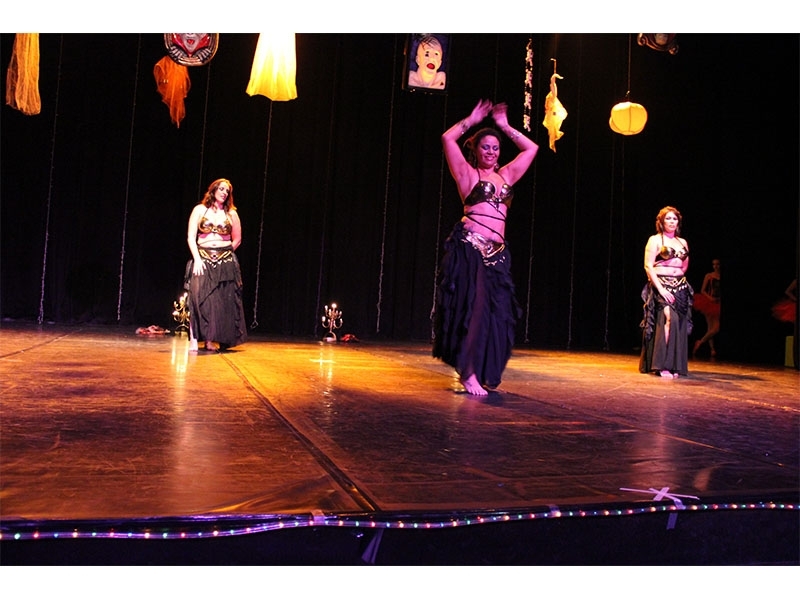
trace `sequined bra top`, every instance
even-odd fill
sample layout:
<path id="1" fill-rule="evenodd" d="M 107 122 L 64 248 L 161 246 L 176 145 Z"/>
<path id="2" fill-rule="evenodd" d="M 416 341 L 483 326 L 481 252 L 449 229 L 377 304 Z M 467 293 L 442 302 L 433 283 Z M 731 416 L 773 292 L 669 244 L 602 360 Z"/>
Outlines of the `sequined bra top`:
<path id="1" fill-rule="evenodd" d="M 214 233 L 225 236 L 230 236 L 232 232 L 232 223 L 226 214 L 226 219 L 223 223 L 219 224 L 214 223 L 207 219 L 204 214 L 198 225 L 198 234 L 205 234 Z"/>
<path id="2" fill-rule="evenodd" d="M 510 208 L 514 193 L 513 187 L 505 183 L 502 185 L 498 193 L 493 182 L 480 180 L 476 183 L 469 195 L 465 198 L 464 203 L 467 206 L 473 206 L 482 202 L 491 202 L 495 204 L 503 204 Z"/>
<path id="3" fill-rule="evenodd" d="M 494 182 L 479 180 L 470 193 L 464 201 L 465 206 L 471 207 L 484 202 L 488 203 L 496 209 L 496 214 L 479 213 L 473 210 L 466 210 L 464 217 L 476 223 L 487 230 L 493 232 L 498 239 L 504 240 L 504 236 L 500 232 L 488 225 L 485 219 L 493 219 L 504 223 L 506 219 L 506 215 L 498 208 L 502 204 L 509 208 L 514 194 L 512 187 L 504 182 L 498 194 Z M 480 220 L 475 217 L 480 215 Z"/>
<path id="4" fill-rule="evenodd" d="M 685 260 L 689 255 L 688 249 L 682 244 L 680 249 L 676 249 L 668 245 L 664 245 L 663 238 L 663 233 L 662 235 L 662 247 L 659 253 L 659 257 L 662 261 L 666 261 L 675 258 L 682 260 Z"/>

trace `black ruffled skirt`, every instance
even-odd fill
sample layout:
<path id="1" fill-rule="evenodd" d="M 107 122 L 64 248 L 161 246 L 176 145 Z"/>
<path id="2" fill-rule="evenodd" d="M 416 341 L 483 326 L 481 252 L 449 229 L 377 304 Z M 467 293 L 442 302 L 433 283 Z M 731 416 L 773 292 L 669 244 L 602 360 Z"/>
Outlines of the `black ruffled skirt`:
<path id="1" fill-rule="evenodd" d="M 474 373 L 481 384 L 490 388 L 497 387 L 511 354 L 514 341 L 516 323 L 522 312 L 516 298 L 511 273 L 511 257 L 507 247 L 487 258 L 468 241 L 462 222 L 458 222 L 445 242 L 444 253 L 438 277 L 433 322 L 433 356 L 454 367 L 461 378 L 465 379 Z"/>
<path id="2" fill-rule="evenodd" d="M 185 287 L 189 293 L 190 326 L 193 336 L 200 341 L 214 341 L 226 347 L 236 346 L 246 341 L 247 337 L 243 307 L 242 292 L 243 287 L 240 266 L 234 252 L 229 249 L 221 249 L 210 256 L 203 256 L 205 270 L 202 275 L 196 276 L 192 274 L 193 260 L 187 261 Z"/>
<path id="3" fill-rule="evenodd" d="M 640 294 L 643 301 L 643 318 L 640 324 L 642 331 L 642 350 L 640 355 L 639 370 L 644 373 L 666 370 L 684 375 L 688 375 L 688 339 L 693 330 L 692 309 L 694 292 L 691 286 L 685 278 L 664 277 L 661 282 L 675 295 L 675 303 L 670 306 L 671 315 L 668 339 L 665 331 L 666 317 L 663 311 L 667 305 L 663 298 L 648 281 Z"/>

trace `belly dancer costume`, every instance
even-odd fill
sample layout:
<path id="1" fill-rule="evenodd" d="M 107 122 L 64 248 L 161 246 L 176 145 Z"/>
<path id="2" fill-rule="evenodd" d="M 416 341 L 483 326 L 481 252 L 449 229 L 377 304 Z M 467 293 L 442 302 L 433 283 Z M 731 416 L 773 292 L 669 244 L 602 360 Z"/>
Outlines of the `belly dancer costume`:
<path id="1" fill-rule="evenodd" d="M 489 388 L 497 387 L 510 356 L 514 341 L 515 325 L 522 312 L 516 300 L 514 286 L 511 275 L 511 256 L 505 242 L 497 242 L 466 229 L 464 221 L 458 221 L 444 243 L 444 253 L 438 278 L 436 300 L 433 318 L 434 333 L 433 356 L 454 367 L 461 378 L 465 379 L 474 373 L 481 384 Z M 480 203 L 488 203 L 495 209 L 496 215 L 480 215 L 505 222 L 505 216 L 500 210 L 500 204 L 510 207 L 513 196 L 513 188 L 505 183 L 497 193 L 493 182 L 479 181 L 464 202 L 465 206 L 472 207 Z M 474 210 L 465 212 L 466 220 L 477 222 Z M 502 238 L 498 232 L 480 223 Z"/>
<path id="2" fill-rule="evenodd" d="M 193 258 L 187 262 L 184 288 L 189 292 L 190 326 L 194 337 L 200 341 L 214 341 L 225 347 L 232 347 L 242 343 L 247 339 L 242 297 L 242 280 L 240 266 L 232 247 L 228 246 L 209 248 L 197 247 L 205 266 L 204 274 L 197 276 L 193 274 Z M 231 235 L 232 225 L 228 218 L 222 225 L 212 224 L 204 215 L 198 225 L 198 234 L 216 233 L 222 235 Z"/>
<path id="3" fill-rule="evenodd" d="M 693 327 L 692 319 L 693 289 L 685 277 L 658 275 L 660 282 L 675 298 L 674 304 L 668 305 L 653 285 L 649 281 L 642 290 L 643 310 L 644 315 L 641 324 L 643 338 L 639 369 L 643 373 L 666 370 L 684 375 L 688 375 L 688 339 Z M 688 251 L 684 246 L 680 251 L 663 244 L 659 257 L 664 261 L 674 258 L 686 259 Z M 668 342 L 664 330 L 666 320 L 664 310 L 669 305 L 671 314 L 669 336 Z"/>

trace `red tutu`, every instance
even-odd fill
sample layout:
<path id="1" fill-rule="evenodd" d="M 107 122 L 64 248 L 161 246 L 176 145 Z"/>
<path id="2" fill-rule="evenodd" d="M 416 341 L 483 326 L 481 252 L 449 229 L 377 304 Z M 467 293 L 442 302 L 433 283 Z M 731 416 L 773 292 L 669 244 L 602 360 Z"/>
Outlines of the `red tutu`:
<path id="1" fill-rule="evenodd" d="M 771 311 L 774 318 L 781 321 L 795 323 L 797 318 L 797 302 L 788 298 L 784 298 L 773 304 Z"/>
<path id="2" fill-rule="evenodd" d="M 720 302 L 714 302 L 709 297 L 704 294 L 695 294 L 693 302 L 693 308 L 697 311 L 708 317 L 720 317 Z"/>

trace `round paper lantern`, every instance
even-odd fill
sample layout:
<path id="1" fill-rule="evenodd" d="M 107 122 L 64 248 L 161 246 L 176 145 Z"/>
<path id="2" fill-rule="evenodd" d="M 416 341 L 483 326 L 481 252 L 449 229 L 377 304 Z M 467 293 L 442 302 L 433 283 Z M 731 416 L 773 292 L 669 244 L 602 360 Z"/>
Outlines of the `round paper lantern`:
<path id="1" fill-rule="evenodd" d="M 634 135 L 640 133 L 644 128 L 647 121 L 647 113 L 644 107 L 639 104 L 627 101 L 617 104 L 612 108 L 609 123 L 610 126 L 613 131 L 624 135 Z"/>

